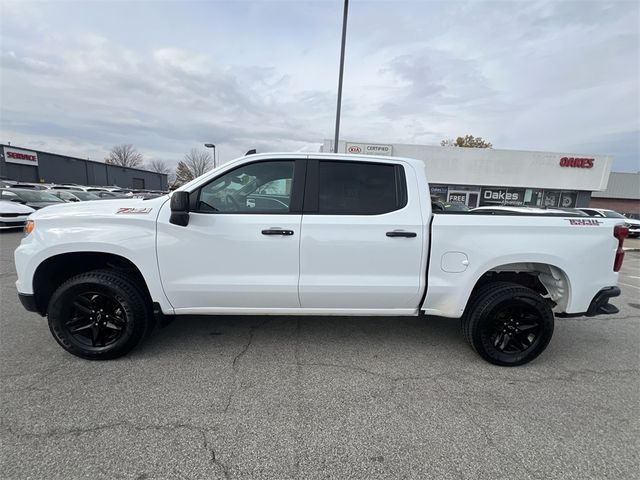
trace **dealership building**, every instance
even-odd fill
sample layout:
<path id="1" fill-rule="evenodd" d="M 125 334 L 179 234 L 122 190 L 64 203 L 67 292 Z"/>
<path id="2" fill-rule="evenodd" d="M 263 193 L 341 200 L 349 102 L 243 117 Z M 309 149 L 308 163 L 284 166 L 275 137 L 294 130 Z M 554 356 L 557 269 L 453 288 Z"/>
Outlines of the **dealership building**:
<path id="1" fill-rule="evenodd" d="M 141 169 L 124 167 L 63 155 L 8 145 L 0 144 L 0 178 L 15 180 L 21 182 L 48 183 L 70 183 L 82 185 L 113 186 L 124 188 L 155 190 L 168 190 L 167 174 L 163 174 Z"/>
<path id="2" fill-rule="evenodd" d="M 339 141 L 338 152 L 405 157 L 421 160 L 425 162 L 432 199 L 439 201 L 463 203 L 472 208 L 480 206 L 503 205 L 550 207 L 589 207 L 593 193 L 607 189 L 613 158 L 606 155 L 589 155 L 564 152 L 546 152 L 433 146 L 406 144 L 385 144 L 349 141 Z M 331 152 L 333 145 L 333 140 L 325 140 L 320 151 Z"/>

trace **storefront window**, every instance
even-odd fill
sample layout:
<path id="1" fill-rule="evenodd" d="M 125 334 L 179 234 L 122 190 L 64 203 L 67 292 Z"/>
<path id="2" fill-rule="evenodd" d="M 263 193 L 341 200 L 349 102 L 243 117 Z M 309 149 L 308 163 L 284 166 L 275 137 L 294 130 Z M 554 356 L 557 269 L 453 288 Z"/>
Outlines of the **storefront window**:
<path id="1" fill-rule="evenodd" d="M 448 186 L 444 185 L 430 184 L 430 194 L 432 202 L 446 202 L 448 193 Z"/>
<path id="2" fill-rule="evenodd" d="M 525 205 L 530 206 L 545 207 L 550 208 L 554 207 L 571 208 L 575 208 L 577 197 L 577 192 L 573 191 L 543 190 L 541 189 L 527 189 L 527 193 L 525 195 Z M 530 197 L 528 192 L 531 192 Z"/>
<path id="3" fill-rule="evenodd" d="M 577 192 L 563 191 L 560 198 L 560 207 L 565 208 L 573 208 L 576 206 Z"/>
<path id="4" fill-rule="evenodd" d="M 575 208 L 577 200 L 577 191 L 547 190 L 536 188 L 502 187 L 483 187 L 435 184 L 430 186 L 431 201 L 437 202 L 460 203 L 472 208 L 479 206 L 493 206 L 498 205 L 539 207 L 544 208 L 560 207 L 565 208 Z"/>
<path id="5" fill-rule="evenodd" d="M 561 191 L 545 190 L 543 196 L 542 207 L 557 207 L 559 203 Z"/>

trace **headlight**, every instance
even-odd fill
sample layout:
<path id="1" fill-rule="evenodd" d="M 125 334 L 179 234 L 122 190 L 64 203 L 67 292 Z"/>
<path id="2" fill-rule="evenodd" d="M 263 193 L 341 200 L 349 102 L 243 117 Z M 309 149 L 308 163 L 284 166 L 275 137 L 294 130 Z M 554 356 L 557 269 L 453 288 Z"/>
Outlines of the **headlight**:
<path id="1" fill-rule="evenodd" d="M 25 225 L 24 230 L 27 235 L 31 233 L 35 228 L 35 222 L 32 220 L 27 220 L 27 221 Z"/>

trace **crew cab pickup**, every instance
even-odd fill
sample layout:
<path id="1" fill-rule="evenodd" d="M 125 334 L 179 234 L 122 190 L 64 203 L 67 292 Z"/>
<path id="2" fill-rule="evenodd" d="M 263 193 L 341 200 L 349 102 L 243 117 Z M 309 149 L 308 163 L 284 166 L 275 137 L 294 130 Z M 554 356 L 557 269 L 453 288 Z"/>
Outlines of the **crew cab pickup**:
<path id="1" fill-rule="evenodd" d="M 607 315 L 618 311 L 608 300 L 620 294 L 617 283 L 627 228 L 617 219 L 564 216 L 449 214 L 432 214 L 425 163 L 412 159 L 350 155 L 289 153 L 252 155 L 232 161 L 192 181 L 166 197 L 83 202 L 48 207 L 30 215 L 25 237 L 15 252 L 19 297 L 26 308 L 47 317 L 54 339 L 68 352 L 87 359 L 108 359 L 127 354 L 144 336 L 158 319 L 183 315 L 427 315 L 461 319 L 463 333 L 475 351 L 487 361 L 501 365 L 519 365 L 534 359 L 546 348 L 552 336 L 555 316 Z"/>

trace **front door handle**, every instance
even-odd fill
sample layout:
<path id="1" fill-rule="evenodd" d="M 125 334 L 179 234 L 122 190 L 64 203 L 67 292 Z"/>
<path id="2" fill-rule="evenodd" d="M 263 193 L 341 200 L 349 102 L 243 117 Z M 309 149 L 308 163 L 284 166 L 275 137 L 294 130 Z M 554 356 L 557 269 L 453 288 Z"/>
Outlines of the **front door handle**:
<path id="1" fill-rule="evenodd" d="M 386 232 L 386 236 L 389 237 L 400 237 L 413 238 L 417 236 L 418 235 L 414 232 L 400 231 L 389 231 L 391 232 Z"/>
<path id="2" fill-rule="evenodd" d="M 282 229 L 278 228 L 269 228 L 271 229 L 266 229 L 261 232 L 264 235 L 275 235 L 290 236 L 294 234 L 293 230 Z"/>

